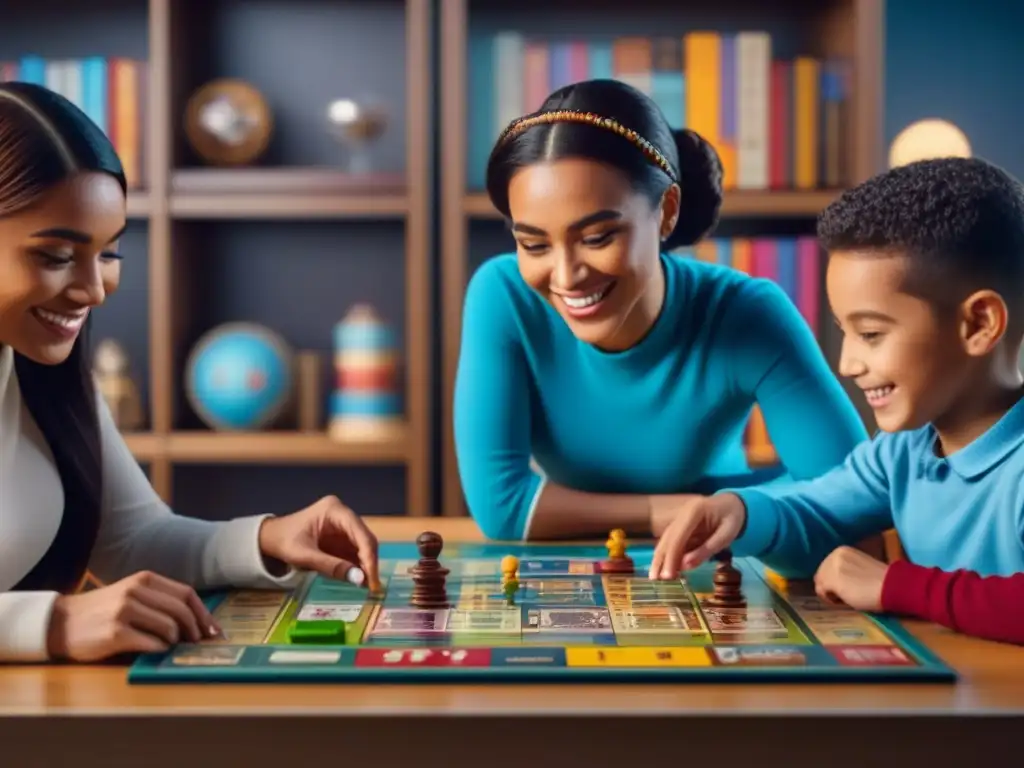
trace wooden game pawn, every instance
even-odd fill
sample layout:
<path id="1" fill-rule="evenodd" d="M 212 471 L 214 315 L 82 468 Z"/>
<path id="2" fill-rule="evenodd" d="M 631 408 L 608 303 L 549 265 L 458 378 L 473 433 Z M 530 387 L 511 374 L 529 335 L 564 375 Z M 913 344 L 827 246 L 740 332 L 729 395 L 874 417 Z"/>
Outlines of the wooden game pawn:
<path id="1" fill-rule="evenodd" d="M 707 601 L 708 605 L 715 607 L 743 607 L 747 604 L 742 591 L 742 574 L 732 563 L 731 555 L 726 555 L 720 558 L 713 577 L 714 590 L 713 594 Z"/>
<path id="2" fill-rule="evenodd" d="M 627 574 L 635 573 L 635 568 L 634 561 L 628 556 L 609 558 L 603 561 L 601 565 L 601 571 L 604 573 Z"/>
<path id="3" fill-rule="evenodd" d="M 443 547 L 443 540 L 439 534 L 427 531 L 421 534 L 416 541 L 417 547 L 421 556 L 417 564 L 409 571 L 415 585 L 409 602 L 415 607 L 432 608 L 448 607 L 448 599 L 445 586 L 449 570 L 443 567 L 438 559 Z"/>
<path id="4" fill-rule="evenodd" d="M 421 564 L 411 570 L 414 586 L 410 601 L 415 607 L 431 608 L 447 607 L 448 603 L 445 583 L 448 570 L 437 564 L 433 567 L 425 567 Z"/>

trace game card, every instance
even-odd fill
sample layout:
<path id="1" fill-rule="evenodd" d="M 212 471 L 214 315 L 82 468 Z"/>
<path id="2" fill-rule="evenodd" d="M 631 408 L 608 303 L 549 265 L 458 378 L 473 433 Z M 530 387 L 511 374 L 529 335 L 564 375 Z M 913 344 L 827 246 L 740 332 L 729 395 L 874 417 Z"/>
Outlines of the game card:
<path id="1" fill-rule="evenodd" d="M 848 614 L 854 612 L 845 605 L 834 605 L 815 595 L 805 596 L 794 596 L 788 598 L 788 602 L 801 614 L 805 612 L 818 614 L 817 613 L 827 612 L 831 614 L 836 613 L 841 613 Z"/>
<path id="2" fill-rule="evenodd" d="M 596 586 L 590 579 L 546 579 L 540 580 L 532 579 L 521 583 L 519 602 L 537 605 L 588 606 L 597 606 Z"/>
<path id="3" fill-rule="evenodd" d="M 521 629 L 521 622 L 522 612 L 517 608 L 509 608 L 485 609 L 481 610 L 456 608 L 450 612 L 447 625 L 447 631 L 452 632 L 479 633 L 519 633 Z"/>
<path id="4" fill-rule="evenodd" d="M 741 633 L 764 634 L 786 633 L 786 626 L 773 608 L 715 608 L 703 606 L 702 610 L 709 629 L 713 634 L 737 634 Z"/>
<path id="5" fill-rule="evenodd" d="M 683 609 L 675 605 L 652 606 L 637 606 L 627 609 L 617 609 L 613 611 L 613 622 L 617 630 L 629 632 L 672 632 L 703 633 L 704 629 L 696 613 L 691 609 Z"/>
<path id="6" fill-rule="evenodd" d="M 306 603 L 299 611 L 297 619 L 305 621 L 316 620 L 338 620 L 350 623 L 356 621 L 362 613 L 363 606 L 355 604 L 332 604 Z"/>
<path id="7" fill-rule="evenodd" d="M 855 612 L 839 612 L 835 614 L 823 612 L 819 614 L 807 614 L 802 617 L 809 628 L 822 645 L 874 645 L 881 646 L 891 644 L 886 634 L 867 618 Z"/>
<path id="8" fill-rule="evenodd" d="M 179 647 L 171 657 L 171 663 L 178 666 L 233 666 L 238 664 L 244 652 L 244 648 L 219 645 L 188 645 Z"/>
<path id="9" fill-rule="evenodd" d="M 222 635 L 204 642 L 212 645 L 223 644 L 232 644 L 245 645 L 262 643 L 273 628 L 287 598 L 284 594 L 271 592 L 241 592 L 231 595 L 213 610 L 214 617 L 222 629 Z"/>
<path id="10" fill-rule="evenodd" d="M 520 560 L 519 571 L 521 578 L 545 575 L 557 576 L 572 575 L 589 575 L 594 573 L 594 564 L 589 561 L 572 561 L 562 558 L 531 558 Z"/>
<path id="11" fill-rule="evenodd" d="M 582 592 L 592 593 L 595 587 L 594 583 L 587 579 L 528 579 L 521 582 L 522 588 L 541 594 L 561 595 Z"/>
<path id="12" fill-rule="evenodd" d="M 541 631 L 572 632 L 594 632 L 607 631 L 611 629 L 611 618 L 606 608 L 535 608 L 528 612 L 528 628 Z"/>
<path id="13" fill-rule="evenodd" d="M 414 635 L 440 633 L 445 631 L 449 613 L 448 609 L 385 608 L 380 611 L 373 629 L 373 634 L 390 635 Z"/>

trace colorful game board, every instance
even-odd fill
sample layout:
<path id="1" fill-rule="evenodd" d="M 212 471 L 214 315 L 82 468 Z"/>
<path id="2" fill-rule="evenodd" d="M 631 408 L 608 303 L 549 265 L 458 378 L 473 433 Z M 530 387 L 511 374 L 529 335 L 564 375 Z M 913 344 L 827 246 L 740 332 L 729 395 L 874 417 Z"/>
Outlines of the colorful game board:
<path id="1" fill-rule="evenodd" d="M 807 586 L 786 585 L 771 578 L 757 562 L 739 559 L 745 608 L 709 608 L 714 565 L 708 565 L 672 582 L 650 582 L 646 575 L 651 548 L 630 550 L 636 574 L 604 573 L 605 548 L 576 546 L 513 546 L 494 544 L 447 544 L 440 556 L 449 606 L 420 609 L 409 604 L 414 587 L 409 571 L 418 561 L 416 545 L 381 544 L 382 593 L 376 596 L 345 583 L 312 576 L 295 592 L 232 591 L 207 598 L 227 637 L 139 658 L 128 673 L 131 683 L 212 682 L 481 681 L 771 681 L 954 681 L 957 675 L 895 622 L 824 603 Z M 501 560 L 510 553 L 519 559 L 518 586 L 509 605 L 502 585 Z"/>

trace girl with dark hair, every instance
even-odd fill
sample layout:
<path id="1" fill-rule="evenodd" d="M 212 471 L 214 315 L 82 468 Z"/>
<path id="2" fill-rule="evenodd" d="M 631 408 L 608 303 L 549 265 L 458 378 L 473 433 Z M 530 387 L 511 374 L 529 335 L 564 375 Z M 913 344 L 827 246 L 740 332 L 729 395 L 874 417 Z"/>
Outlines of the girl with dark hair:
<path id="1" fill-rule="evenodd" d="M 653 100 L 618 80 L 593 80 L 560 88 L 534 113 L 512 122 L 498 139 L 489 161 L 486 184 L 492 202 L 510 221 L 517 252 L 493 257 L 475 272 L 467 289 L 454 403 L 454 426 L 459 467 L 469 510 L 488 537 L 508 539 L 602 536 L 616 527 L 638 536 L 659 535 L 689 499 L 721 488 L 816 476 L 842 461 L 867 432 L 795 306 L 775 283 L 715 264 L 668 255 L 673 248 L 696 244 L 716 226 L 722 199 L 722 169 L 714 148 L 691 130 L 674 134 Z M 742 445 L 745 426 L 754 403 L 761 408 L 784 468 L 773 472 L 751 471 Z"/>
<path id="2" fill-rule="evenodd" d="M 121 164 L 107 137 L 72 103 L 43 87 L 21 83 L 0 83 L 0 661 L 95 660 L 121 653 L 163 650 L 178 641 L 196 641 L 220 632 L 194 589 L 223 586 L 279 586 L 294 583 L 301 568 L 377 585 L 377 542 L 360 518 L 332 497 L 286 517 L 254 517 L 214 523 L 174 515 L 159 499 L 126 446 L 103 401 L 94 390 L 85 347 L 89 315 L 118 287 L 121 258 L 117 246 L 126 225 L 126 183 Z M 87 570 L 107 585 L 87 592 L 77 591 Z"/>

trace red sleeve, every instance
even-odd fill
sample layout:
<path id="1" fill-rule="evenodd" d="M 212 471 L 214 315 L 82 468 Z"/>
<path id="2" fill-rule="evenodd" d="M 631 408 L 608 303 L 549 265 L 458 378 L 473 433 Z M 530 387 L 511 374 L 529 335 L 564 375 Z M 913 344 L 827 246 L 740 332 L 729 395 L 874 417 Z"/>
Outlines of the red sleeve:
<path id="1" fill-rule="evenodd" d="M 1024 572 L 1007 577 L 997 576 L 983 577 L 976 573 L 964 570 L 946 572 L 936 568 L 925 568 L 900 559 L 890 565 L 883 584 L 882 599 L 883 611 L 933 622 L 970 636 L 1009 643 L 1024 644 Z"/>

